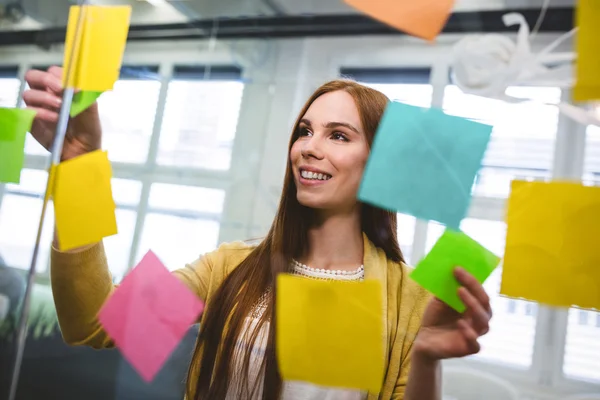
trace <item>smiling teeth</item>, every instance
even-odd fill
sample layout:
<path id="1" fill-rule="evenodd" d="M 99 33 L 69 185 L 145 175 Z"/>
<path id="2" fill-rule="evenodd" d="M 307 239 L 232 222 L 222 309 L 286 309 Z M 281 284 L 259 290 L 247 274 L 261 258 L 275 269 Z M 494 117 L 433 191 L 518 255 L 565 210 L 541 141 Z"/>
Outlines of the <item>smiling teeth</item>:
<path id="1" fill-rule="evenodd" d="M 303 170 L 302 172 L 301 170 L 301 176 L 306 179 L 321 180 L 327 180 L 331 179 L 331 176 L 327 174 L 312 172 Z"/>

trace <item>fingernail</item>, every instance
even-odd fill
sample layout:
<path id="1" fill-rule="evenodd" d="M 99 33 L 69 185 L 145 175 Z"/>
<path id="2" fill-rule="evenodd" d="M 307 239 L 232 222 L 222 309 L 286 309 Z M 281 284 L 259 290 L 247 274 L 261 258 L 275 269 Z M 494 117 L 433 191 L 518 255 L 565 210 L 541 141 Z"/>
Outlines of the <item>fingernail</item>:
<path id="1" fill-rule="evenodd" d="M 61 107 L 62 103 L 62 99 L 61 98 L 57 98 L 56 97 L 55 102 L 56 107 Z"/>

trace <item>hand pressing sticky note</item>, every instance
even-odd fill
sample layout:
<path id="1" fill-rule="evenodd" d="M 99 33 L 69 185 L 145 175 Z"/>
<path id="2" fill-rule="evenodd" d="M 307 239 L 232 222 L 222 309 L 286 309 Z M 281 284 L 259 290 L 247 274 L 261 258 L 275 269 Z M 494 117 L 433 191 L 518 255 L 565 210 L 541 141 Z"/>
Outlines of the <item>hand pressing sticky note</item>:
<path id="1" fill-rule="evenodd" d="M 54 202 L 56 225 L 60 246 L 60 250 L 64 251 L 101 241 L 105 237 L 117 234 L 117 229 L 115 213 L 115 205 L 112 195 L 111 183 L 112 171 L 110 162 L 105 151 L 98 150 L 64 162 L 57 166 L 54 185 Z"/>
<path id="2" fill-rule="evenodd" d="M 600 64 L 600 26 L 597 21 L 600 21 L 600 2 L 597 0 L 580 0 L 577 2 L 576 15 L 576 23 L 578 30 L 575 41 L 576 41 L 577 62 L 576 63 L 576 83 L 573 90 L 573 100 L 580 101 L 600 100 Z"/>
<path id="3" fill-rule="evenodd" d="M 103 92 L 85 91 L 80 91 L 73 96 L 73 100 L 72 105 L 70 111 L 70 116 L 75 117 L 95 103 L 100 96 L 101 96 Z"/>
<path id="4" fill-rule="evenodd" d="M 381 120 L 365 170 L 358 195 L 360 200 L 374 205 L 378 207 L 412 215 L 420 219 L 437 221 L 453 229 L 458 230 L 471 202 L 471 189 L 491 135 L 492 127 L 462 118 L 448 115 L 437 109 L 426 109 L 392 101 L 388 106 Z"/>
<path id="5" fill-rule="evenodd" d="M 402 31 L 417 37 L 432 41 L 439 35 L 447 21 L 454 5 L 454 0 L 422 0 L 418 2 L 407 0 L 345 0 L 346 3 L 369 16 Z"/>
<path id="6" fill-rule="evenodd" d="M 131 10 L 131 6 L 97 6 L 87 5 L 82 7 L 73 5 L 70 9 L 65 46 L 65 51 L 63 65 L 63 87 L 70 87 L 86 91 L 100 92 L 111 90 L 118 79 L 129 28 Z M 81 35 L 76 36 L 80 13 L 82 13 L 80 28 Z M 67 81 L 67 72 L 71 78 Z"/>
<path id="7" fill-rule="evenodd" d="M 569 307 L 573 305 L 585 308 L 600 308 L 600 225 L 600 187 L 585 186 L 579 183 L 563 182 L 535 182 L 513 181 L 507 207 L 507 232 L 501 289 L 501 293 L 508 296 L 527 299 L 558 307 Z"/>
<path id="8" fill-rule="evenodd" d="M 98 316 L 99 321 L 124 356 L 146 382 L 150 383 L 204 308 L 203 302 L 180 281 L 169 272 L 154 253 L 149 251 L 135 268 L 126 277 L 102 307 Z"/>
<path id="9" fill-rule="evenodd" d="M 35 116 L 35 112 L 31 110 L 11 108 L 0 108 L 0 182 L 5 183 L 20 183 L 20 178 L 25 156 L 24 151 L 26 135 L 31 128 L 33 120 Z"/>
<path id="10" fill-rule="evenodd" d="M 485 281 L 501 261 L 498 257 L 464 233 L 447 229 L 442 235 L 427 255 L 418 264 L 410 276 L 416 282 L 457 311 L 462 313 L 467 308 L 457 294 L 460 285 L 454 276 L 454 269 L 460 266 L 471 274 L 481 283 Z"/>
<path id="11" fill-rule="evenodd" d="M 367 390 L 377 394 L 380 390 L 384 375 L 385 364 L 382 338 L 384 325 L 383 321 L 382 288 L 378 281 L 353 282 L 321 281 L 288 275 L 279 275 L 277 283 L 276 310 L 277 355 L 280 372 L 284 380 L 303 381 L 330 387 L 353 388 Z"/>

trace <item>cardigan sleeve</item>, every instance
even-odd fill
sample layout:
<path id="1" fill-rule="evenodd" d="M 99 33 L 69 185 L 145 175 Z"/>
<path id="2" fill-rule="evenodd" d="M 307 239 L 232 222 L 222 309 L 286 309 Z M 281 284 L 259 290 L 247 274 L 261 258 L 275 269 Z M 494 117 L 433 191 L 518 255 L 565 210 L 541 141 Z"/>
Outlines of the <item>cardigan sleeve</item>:
<path id="1" fill-rule="evenodd" d="M 115 347 L 113 342 L 102 327 L 96 316 L 104 303 L 118 286 L 113 284 L 103 244 L 99 243 L 80 252 L 62 252 L 52 248 L 51 257 L 51 284 L 60 328 L 65 342 L 72 345 L 86 345 L 95 348 L 106 348 Z M 235 249 L 236 259 L 244 259 L 238 254 L 247 255 L 248 251 L 244 252 L 236 251 L 242 248 L 238 244 L 223 244 L 217 250 L 206 254 L 181 269 L 174 271 L 173 275 L 187 285 L 202 301 L 206 301 L 209 291 L 220 284 L 224 278 L 224 273 L 214 280 L 214 270 L 228 271 L 232 260 L 230 253 Z M 243 249 L 250 249 L 247 245 Z"/>

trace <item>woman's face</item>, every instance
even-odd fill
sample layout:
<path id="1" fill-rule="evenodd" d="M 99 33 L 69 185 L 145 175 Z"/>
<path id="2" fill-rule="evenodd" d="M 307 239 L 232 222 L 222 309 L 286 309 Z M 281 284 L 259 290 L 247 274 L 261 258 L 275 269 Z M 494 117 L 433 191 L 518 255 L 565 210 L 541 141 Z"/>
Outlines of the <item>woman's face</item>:
<path id="1" fill-rule="evenodd" d="M 301 204 L 310 208 L 343 212 L 351 211 L 357 204 L 356 196 L 369 153 L 369 146 L 361 122 L 357 107 L 351 95 L 344 91 L 337 91 L 324 94 L 315 100 L 302 118 L 299 128 L 299 137 L 293 144 L 290 154 L 298 200 Z"/>

